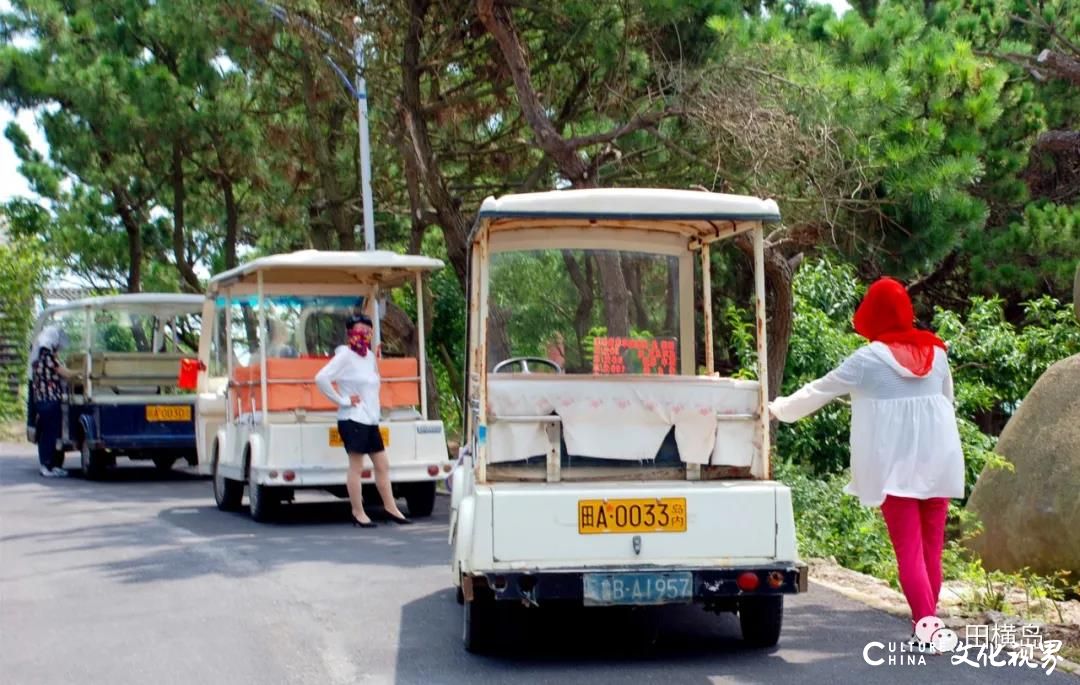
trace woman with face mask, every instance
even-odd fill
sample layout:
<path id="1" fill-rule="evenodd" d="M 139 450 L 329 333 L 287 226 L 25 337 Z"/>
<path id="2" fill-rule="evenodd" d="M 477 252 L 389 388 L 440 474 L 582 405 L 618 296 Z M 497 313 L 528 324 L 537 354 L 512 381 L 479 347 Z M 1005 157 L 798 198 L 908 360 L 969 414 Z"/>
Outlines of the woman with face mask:
<path id="1" fill-rule="evenodd" d="M 389 463 L 379 429 L 380 412 L 379 394 L 380 380 L 375 352 L 371 349 L 373 328 L 371 320 L 365 316 L 352 316 L 346 323 L 348 344 L 339 347 L 330 362 L 317 373 L 315 381 L 320 390 L 332 401 L 339 405 L 338 426 L 349 461 L 347 487 L 350 499 L 354 526 L 369 528 L 376 526 L 363 510 L 361 480 L 365 454 L 369 456 L 373 464 L 376 485 L 389 519 L 398 524 L 412 524 L 398 509 L 392 491 L 389 475 Z"/>
<path id="2" fill-rule="evenodd" d="M 58 326 L 52 325 L 44 328 L 36 340 L 31 355 L 31 375 L 30 396 L 36 415 L 36 440 L 38 451 L 40 476 L 50 478 L 67 476 L 67 472 L 55 462 L 56 444 L 61 435 L 62 425 L 62 415 L 61 402 L 67 386 L 66 381 L 76 375 L 60 361 L 60 352 L 66 344 L 66 336 Z"/>

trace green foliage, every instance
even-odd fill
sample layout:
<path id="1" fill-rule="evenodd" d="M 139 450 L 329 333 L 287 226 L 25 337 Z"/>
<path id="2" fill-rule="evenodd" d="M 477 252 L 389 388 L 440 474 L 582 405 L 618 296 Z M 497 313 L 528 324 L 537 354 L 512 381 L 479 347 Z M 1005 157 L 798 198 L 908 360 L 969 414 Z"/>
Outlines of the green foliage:
<path id="1" fill-rule="evenodd" d="M 786 461 L 774 462 L 774 477 L 791 488 L 800 556 L 806 557 L 834 557 L 838 563 L 848 568 L 896 582 L 896 562 L 883 519 L 877 509 L 862 506 L 857 498 L 844 494 L 843 489 L 849 478 L 847 472 L 819 475 L 813 475 L 808 468 Z"/>
<path id="2" fill-rule="evenodd" d="M 995 410 L 1011 413 L 1046 369 L 1056 361 L 1080 352 L 1080 329 L 1069 307 L 1047 296 L 1023 304 L 1023 317 L 1019 326 L 1010 322 L 1005 315 L 1003 302 L 997 298 L 972 297 L 970 310 L 964 315 L 942 309 L 937 310 L 933 324 L 939 335 L 950 344 L 949 355 L 954 377 L 958 413 L 969 415 Z"/>
<path id="3" fill-rule="evenodd" d="M 1032 296 L 1046 292 L 1048 284 L 1055 292 L 1068 292 L 1072 284 L 1075 267 L 1080 256 L 1080 205 L 1069 206 L 1045 202 L 1035 202 L 1025 206 L 1022 215 L 1006 227 L 996 231 L 990 240 L 971 245 L 971 266 L 973 279 L 984 288 L 993 284 L 1007 284 L 1009 289 L 1025 296 Z"/>
<path id="4" fill-rule="evenodd" d="M 38 245 L 26 240 L 17 240 L 9 244 L 0 245 L 0 282 L 4 283 L 4 295 L 0 300 L 0 340 L 10 345 L 13 356 L 9 363 L 0 370 L 4 377 L 0 381 L 0 420 L 8 420 L 20 416 L 25 408 L 19 397 L 10 395 L 7 377 L 16 376 L 21 387 L 25 372 L 35 311 L 34 304 L 41 291 L 47 270 L 51 264 Z"/>

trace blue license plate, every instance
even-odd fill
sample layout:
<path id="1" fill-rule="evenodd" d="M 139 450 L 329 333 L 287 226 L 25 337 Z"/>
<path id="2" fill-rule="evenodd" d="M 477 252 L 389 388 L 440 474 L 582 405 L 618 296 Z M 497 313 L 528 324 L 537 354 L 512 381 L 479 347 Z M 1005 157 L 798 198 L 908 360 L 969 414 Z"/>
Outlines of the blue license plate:
<path id="1" fill-rule="evenodd" d="M 655 573 L 635 572 L 633 573 L 607 573 L 587 574 L 583 575 L 583 588 L 584 606 L 637 605 L 653 605 L 673 603 L 688 603 L 692 601 L 693 591 L 692 572 L 661 572 Z"/>

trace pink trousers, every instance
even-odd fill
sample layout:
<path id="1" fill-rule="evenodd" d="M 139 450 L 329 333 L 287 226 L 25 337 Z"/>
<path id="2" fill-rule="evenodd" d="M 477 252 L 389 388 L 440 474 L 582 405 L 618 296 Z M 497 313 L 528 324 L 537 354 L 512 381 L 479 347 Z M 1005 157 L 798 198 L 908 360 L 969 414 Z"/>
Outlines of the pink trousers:
<path id="1" fill-rule="evenodd" d="M 944 544 L 944 531 L 948 507 L 948 498 L 917 499 L 887 495 L 881 507 L 898 563 L 899 581 L 912 613 L 913 624 L 924 617 L 936 615 L 937 604 L 942 582 L 942 552 Z"/>

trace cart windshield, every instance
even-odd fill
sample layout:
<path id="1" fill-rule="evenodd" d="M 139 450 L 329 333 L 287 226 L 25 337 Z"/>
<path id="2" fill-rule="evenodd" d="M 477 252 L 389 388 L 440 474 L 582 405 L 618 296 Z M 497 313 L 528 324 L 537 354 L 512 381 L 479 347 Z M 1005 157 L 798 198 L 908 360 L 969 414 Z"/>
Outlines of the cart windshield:
<path id="1" fill-rule="evenodd" d="M 154 354 L 169 353 L 192 354 L 197 351 L 200 313 L 196 312 L 168 313 L 157 313 L 138 308 L 110 307 L 91 312 L 91 350 L 109 353 L 139 353 Z"/>
<path id="2" fill-rule="evenodd" d="M 490 268 L 488 348 L 489 370 L 523 372 L 521 362 L 503 363 L 513 358 L 533 357 L 552 361 L 567 374 L 629 375 L 671 375 L 680 374 L 679 260 L 672 256 L 616 250 L 552 249 L 494 253 Z M 552 364 L 531 363 L 528 372 L 554 372 Z"/>
<path id="3" fill-rule="evenodd" d="M 265 297 L 267 358 L 326 358 L 332 356 L 336 348 L 346 342 L 345 324 L 348 318 L 364 311 L 366 300 L 363 296 L 269 295 Z M 227 364 L 224 353 L 227 348 L 225 334 L 227 318 L 235 366 L 247 366 L 257 363 L 259 358 L 259 330 L 258 297 L 251 295 L 230 298 L 228 305 L 225 297 L 216 299 L 217 332 L 213 347 L 213 366 L 222 376 Z"/>

